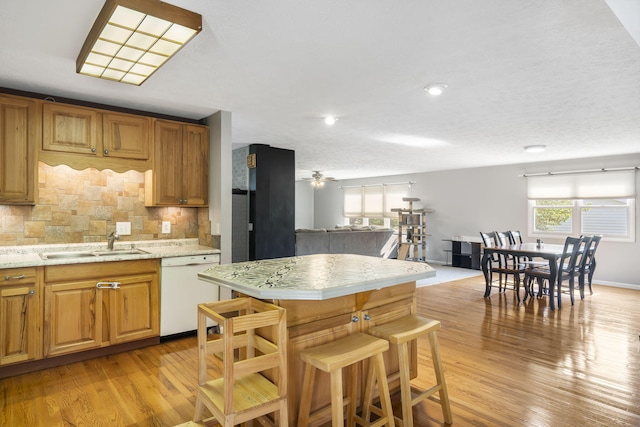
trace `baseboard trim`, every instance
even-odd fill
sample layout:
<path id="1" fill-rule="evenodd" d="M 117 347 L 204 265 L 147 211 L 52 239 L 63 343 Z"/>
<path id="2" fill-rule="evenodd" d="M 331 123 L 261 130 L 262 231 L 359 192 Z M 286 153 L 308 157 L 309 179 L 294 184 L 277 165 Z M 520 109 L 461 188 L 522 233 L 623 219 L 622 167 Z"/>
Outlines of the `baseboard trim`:
<path id="1" fill-rule="evenodd" d="M 640 290 L 640 285 L 636 284 L 632 284 L 617 282 L 606 281 L 602 281 L 598 280 L 593 282 L 596 285 L 601 285 L 606 286 L 623 288 L 636 290 Z"/>
<path id="2" fill-rule="evenodd" d="M 4 366 L 0 368 L 0 379 L 49 368 L 56 367 L 76 362 L 116 353 L 127 351 L 158 344 L 160 341 L 160 337 L 152 337 L 146 339 L 135 341 L 74 353 L 58 356 L 46 358 Z"/>

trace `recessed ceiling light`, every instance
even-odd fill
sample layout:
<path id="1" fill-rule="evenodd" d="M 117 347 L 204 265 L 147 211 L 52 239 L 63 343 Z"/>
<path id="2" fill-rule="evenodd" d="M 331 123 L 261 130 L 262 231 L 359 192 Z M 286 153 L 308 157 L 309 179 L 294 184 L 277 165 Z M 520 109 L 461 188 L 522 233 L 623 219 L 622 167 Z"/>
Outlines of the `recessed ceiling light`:
<path id="1" fill-rule="evenodd" d="M 524 149 L 527 153 L 540 153 L 545 151 L 546 149 L 546 145 L 532 145 L 528 146 L 525 146 Z"/>
<path id="2" fill-rule="evenodd" d="M 438 83 L 434 84 L 431 84 L 424 87 L 424 90 L 430 94 L 430 95 L 437 96 L 441 95 L 448 85 L 443 83 Z"/>
<path id="3" fill-rule="evenodd" d="M 326 116 L 324 119 L 325 124 L 329 126 L 333 126 L 338 119 L 336 117 L 332 116 Z"/>

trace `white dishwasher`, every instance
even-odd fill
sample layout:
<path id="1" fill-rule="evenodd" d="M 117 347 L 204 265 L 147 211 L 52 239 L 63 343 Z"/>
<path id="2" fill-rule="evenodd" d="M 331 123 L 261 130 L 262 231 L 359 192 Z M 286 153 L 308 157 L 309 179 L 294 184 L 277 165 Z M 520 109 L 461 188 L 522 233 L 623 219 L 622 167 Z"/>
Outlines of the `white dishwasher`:
<path id="1" fill-rule="evenodd" d="M 214 265 L 219 265 L 220 254 L 208 254 L 206 255 L 197 255 L 162 258 L 161 263 L 161 272 L 160 285 L 161 289 L 160 318 L 160 333 L 161 337 L 195 331 L 197 327 L 197 305 L 201 303 L 216 301 L 220 299 L 220 293 L 219 286 L 199 280 L 196 274 Z"/>

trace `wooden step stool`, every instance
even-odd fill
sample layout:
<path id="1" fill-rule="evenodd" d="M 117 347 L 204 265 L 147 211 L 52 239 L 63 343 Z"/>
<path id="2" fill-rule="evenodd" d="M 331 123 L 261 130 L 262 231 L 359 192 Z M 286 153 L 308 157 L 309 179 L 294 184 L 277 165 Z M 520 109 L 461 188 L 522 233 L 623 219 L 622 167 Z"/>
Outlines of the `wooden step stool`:
<path id="1" fill-rule="evenodd" d="M 451 424 L 453 420 L 444 375 L 437 337 L 437 332 L 441 326 L 440 321 L 428 319 L 414 315 L 410 315 L 391 322 L 373 327 L 368 330 L 368 334 L 387 340 L 398 353 L 399 372 L 388 377 L 389 383 L 400 379 L 401 400 L 402 408 L 402 418 L 396 417 L 396 423 L 402 427 L 413 427 L 413 420 L 412 407 L 427 398 L 437 402 L 441 405 L 445 423 Z M 423 390 L 411 385 L 410 378 L 410 362 L 408 343 L 424 335 L 428 335 L 437 384 L 427 390 Z M 438 400 L 433 396 L 436 392 L 440 394 Z M 412 398 L 412 391 L 417 395 Z"/>
<path id="2" fill-rule="evenodd" d="M 356 423 L 364 426 L 378 427 L 386 424 L 390 427 L 394 427 L 394 419 L 389 394 L 388 384 L 385 380 L 386 373 L 382 354 L 390 348 L 388 342 L 363 333 L 355 333 L 338 340 L 302 351 L 299 358 L 306 363 L 298 419 L 298 427 L 305 427 L 323 413 L 323 408 L 310 414 L 311 399 L 314 388 L 316 369 L 329 373 L 331 381 L 331 403 L 332 427 L 344 427 L 344 417 L 343 406 L 347 404 L 347 425 L 351 427 Z M 371 424 L 368 420 L 356 414 L 358 389 L 357 391 L 359 362 L 369 359 L 369 366 L 364 395 L 364 405 L 371 405 L 374 387 L 374 379 L 378 382 L 381 405 L 380 418 Z M 347 398 L 343 395 L 343 376 L 342 369 L 349 367 L 348 375 Z M 367 406 L 366 413 L 372 412 Z"/>
<path id="3" fill-rule="evenodd" d="M 237 298 L 198 305 L 198 388 L 195 407 L 194 422 L 202 422 L 205 408 L 210 411 L 214 419 L 224 427 L 231 427 L 255 419 L 260 421 L 262 425 L 276 425 L 288 427 L 287 398 L 287 352 L 286 309 L 251 298 Z M 224 327 L 221 339 L 207 334 L 207 318 Z M 220 370 L 216 361 L 218 355 L 222 355 L 222 366 Z M 274 423 L 268 418 L 267 414 L 273 414 Z"/>

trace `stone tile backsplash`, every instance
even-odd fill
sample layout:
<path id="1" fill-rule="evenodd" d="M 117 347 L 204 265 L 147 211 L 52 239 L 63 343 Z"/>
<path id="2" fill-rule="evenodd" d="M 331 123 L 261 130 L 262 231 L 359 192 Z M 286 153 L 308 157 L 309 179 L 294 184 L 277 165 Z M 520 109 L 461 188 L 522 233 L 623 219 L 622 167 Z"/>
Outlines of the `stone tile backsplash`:
<path id="1" fill-rule="evenodd" d="M 34 206 L 18 206 L 0 205 L 0 246 L 36 245 L 41 244 L 106 242 L 108 234 L 116 230 L 116 222 L 131 222 L 131 236 L 120 236 L 121 241 L 198 238 L 201 245 L 211 246 L 210 224 L 207 208 L 157 207 L 144 207 L 144 174 L 136 171 L 121 173 L 105 170 L 88 169 L 77 171 L 66 166 L 52 166 L 39 162 L 39 191 L 38 204 Z M 161 234 L 162 221 L 171 221 L 171 234 Z"/>

